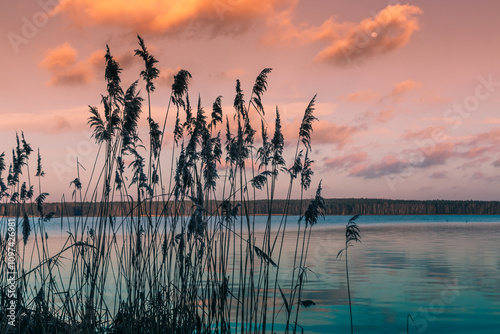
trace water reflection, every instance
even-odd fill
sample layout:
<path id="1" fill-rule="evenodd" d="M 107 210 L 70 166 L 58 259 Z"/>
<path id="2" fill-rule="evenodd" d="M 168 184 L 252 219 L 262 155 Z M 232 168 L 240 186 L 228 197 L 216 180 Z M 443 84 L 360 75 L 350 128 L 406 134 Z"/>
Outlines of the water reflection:
<path id="1" fill-rule="evenodd" d="M 411 314 L 420 333 L 500 333 L 500 216 L 371 216 L 358 219 L 361 229 L 362 243 L 349 248 L 348 255 L 355 327 L 355 333 L 405 333 L 407 315 Z M 344 257 L 338 260 L 337 253 L 344 245 L 344 227 L 349 217 L 328 217 L 325 221 L 314 228 L 311 237 L 307 265 L 309 270 L 302 300 L 314 300 L 316 306 L 301 310 L 299 320 L 306 333 L 345 333 L 350 331 Z M 280 284 L 285 289 L 290 289 L 296 235 L 294 231 L 298 217 L 290 217 L 281 260 Z M 59 231 L 59 222 L 49 232 L 54 252 L 61 247 L 61 240 L 67 236 Z M 257 229 L 263 230 L 265 218 L 258 218 Z"/>
<path id="2" fill-rule="evenodd" d="M 432 333 L 499 333 L 500 323 L 500 273 L 498 265 L 500 257 L 500 223 L 387 224 L 379 225 L 363 224 L 360 218 L 363 243 L 349 249 L 349 264 L 355 328 L 356 333 L 395 333 L 406 332 L 406 316 L 412 314 L 419 332 Z M 334 253 L 343 246 L 343 228 L 332 227 L 313 232 L 311 244 L 321 248 L 326 238 L 332 249 L 323 248 L 312 252 L 316 254 L 308 262 L 317 275 L 310 276 L 304 298 L 316 300 L 317 308 L 302 312 L 302 322 L 307 331 L 313 333 L 327 333 L 349 331 L 349 318 L 344 263 L 336 259 Z"/>

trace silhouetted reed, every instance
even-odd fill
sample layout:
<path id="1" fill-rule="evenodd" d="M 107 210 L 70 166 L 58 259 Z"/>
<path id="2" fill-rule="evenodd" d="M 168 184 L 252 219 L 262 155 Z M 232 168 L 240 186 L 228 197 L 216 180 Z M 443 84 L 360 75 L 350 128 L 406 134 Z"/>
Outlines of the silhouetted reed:
<path id="1" fill-rule="evenodd" d="M 99 149 L 90 175 L 80 175 L 81 165 L 77 161 L 75 178 L 71 183 L 75 207 L 83 211 L 84 203 L 90 203 L 95 216 L 85 212 L 73 218 L 73 212 L 66 212 L 60 217 L 61 231 L 68 231 L 60 251 L 56 252 L 49 246 L 50 239 L 45 227 L 55 214 L 46 212 L 44 204 L 49 195 L 42 191 L 43 169 L 39 150 L 37 160 L 38 194 L 34 200 L 34 190 L 29 177 L 29 157 L 33 150 L 22 134 L 17 139 L 6 183 L 1 175 L 6 169 L 4 152 L 0 156 L 0 201 L 15 204 L 15 212 L 10 212 L 23 236 L 23 249 L 16 261 L 18 307 L 15 315 L 21 332 L 40 333 L 238 333 L 274 333 L 279 309 L 285 308 L 285 332 L 303 331 L 298 319 L 299 309 L 315 305 L 314 301 L 301 299 L 307 271 L 306 263 L 311 230 L 325 209 L 320 184 L 314 198 L 298 222 L 291 287 L 284 287 L 279 278 L 284 239 L 289 218 L 287 213 L 272 217 L 278 178 L 289 180 L 286 198 L 288 204 L 295 183 L 299 182 L 301 200 L 312 182 L 311 138 L 315 97 L 308 104 L 299 130 L 296 149 L 291 168 L 287 166 L 284 156 L 285 141 L 278 107 L 275 114 L 273 134 L 269 138 L 263 96 L 268 87 L 267 79 L 272 70 L 268 67 L 258 75 L 247 103 L 240 81 L 236 81 L 236 94 L 233 102 L 234 116 L 223 112 L 223 99 L 219 95 L 212 104 L 211 113 L 205 112 L 201 96 L 193 108 L 187 91 L 192 74 L 182 69 L 175 75 L 163 125 L 154 121 L 151 111 L 151 98 L 159 72 L 156 59 L 149 52 L 142 38 L 138 35 L 139 47 L 135 52 L 146 64 L 139 77 L 145 81 L 148 107 L 149 144 L 143 144 L 139 132 L 144 100 L 139 91 L 140 80 L 134 82 L 125 90 L 120 86 L 122 69 L 106 46 L 105 69 L 106 92 L 101 99 L 102 109 L 90 105 L 88 122 L 95 142 Z M 259 197 L 267 200 L 266 226 L 262 233 L 256 231 L 253 203 Z M 257 112 L 260 125 L 260 147 L 255 147 L 258 134 L 249 115 Z M 7 329 L 5 315 L 6 295 L 3 289 L 1 296 L 2 313 L 1 332 Z M 116 217 L 111 209 L 111 202 L 120 202 L 122 215 Z M 5 225 L 1 224 L 1 255 L 5 257 Z M 162 158 L 161 153 L 169 145 L 171 158 Z M 0 280 L 5 281 L 6 263 L 2 262 Z M 173 131 L 172 139 L 164 136 L 167 131 Z"/>
<path id="2" fill-rule="evenodd" d="M 353 246 L 355 242 L 361 242 L 360 230 L 356 222 L 360 215 L 355 215 L 350 219 L 346 225 L 345 238 L 345 247 L 338 252 L 337 257 L 338 257 L 345 253 L 345 259 L 346 273 L 348 293 L 349 306 L 350 318 L 351 329 L 351 333 L 353 333 L 353 328 L 352 309 L 351 302 L 350 285 L 349 278 L 348 261 L 348 257 L 347 255 L 349 247 Z"/>

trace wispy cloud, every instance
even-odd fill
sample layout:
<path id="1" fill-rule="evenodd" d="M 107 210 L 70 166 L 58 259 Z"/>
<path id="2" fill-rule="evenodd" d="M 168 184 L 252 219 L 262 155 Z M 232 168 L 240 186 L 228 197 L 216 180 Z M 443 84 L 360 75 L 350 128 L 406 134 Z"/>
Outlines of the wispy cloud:
<path id="1" fill-rule="evenodd" d="M 319 144 L 328 144 L 333 145 L 340 149 L 345 145 L 352 142 L 352 136 L 359 130 L 355 127 L 344 125 L 339 125 L 331 122 L 325 121 L 321 121 L 313 125 L 314 133 L 313 131 L 312 138 L 313 142 Z"/>
<path id="2" fill-rule="evenodd" d="M 347 168 L 351 168 L 356 165 L 366 161 L 368 156 L 366 152 L 362 151 L 348 154 L 333 158 L 329 158 L 324 160 L 324 165 L 330 169 L 343 170 Z"/>
<path id="3" fill-rule="evenodd" d="M 313 123 L 313 131 L 311 135 L 312 141 L 315 144 L 328 144 L 337 149 L 342 149 L 345 145 L 353 142 L 353 136 L 359 129 L 356 127 L 334 123 L 329 121 L 321 121 Z M 297 120 L 286 123 L 282 120 L 283 128 L 283 134 L 287 142 L 291 143 L 298 138 L 298 130 L 300 127 L 300 122 Z M 272 123 L 269 128 L 273 128 Z"/>
<path id="4" fill-rule="evenodd" d="M 2 117 L 3 120 L 0 124 L 0 130 L 5 131 L 10 131 L 13 129 L 21 129 L 24 131 L 32 133 L 58 134 L 73 131 L 80 131 L 86 129 L 87 113 L 88 107 L 83 106 L 62 110 L 53 110 L 41 112 L 40 111 L 29 113 L 19 113 L 3 114 Z"/>
<path id="5" fill-rule="evenodd" d="M 352 27 L 344 37 L 340 39 L 335 39 L 331 45 L 319 53 L 316 59 L 318 61 L 340 66 L 347 66 L 357 64 L 379 55 L 393 51 L 403 46 L 409 42 L 410 38 L 419 28 L 417 15 L 421 14 L 422 10 L 419 7 L 410 5 L 389 5 L 381 11 L 375 17 L 362 20 L 360 23 Z"/>
<path id="6" fill-rule="evenodd" d="M 443 179 L 447 177 L 447 172 L 443 171 L 437 171 L 439 172 L 434 172 L 428 177 L 435 179 Z"/>
<path id="7" fill-rule="evenodd" d="M 418 102 L 427 104 L 436 105 L 452 102 L 452 98 L 441 96 L 443 95 L 437 94 L 429 94 L 431 95 L 423 96 L 418 100 Z"/>
<path id="8" fill-rule="evenodd" d="M 393 89 L 391 93 L 391 97 L 395 98 L 399 97 L 405 93 L 422 87 L 423 83 L 416 81 L 411 80 L 407 80 L 396 84 Z"/>
<path id="9" fill-rule="evenodd" d="M 440 142 L 446 139 L 445 131 L 445 127 L 441 126 L 433 126 L 418 130 L 408 130 L 404 133 L 403 138 L 408 140 L 423 139 L 431 139 L 436 142 Z"/>
<path id="10" fill-rule="evenodd" d="M 372 90 L 368 89 L 369 90 L 365 90 L 353 93 L 348 95 L 342 96 L 339 97 L 339 99 L 352 103 L 365 102 L 370 102 L 375 100 L 380 96 Z"/>
<path id="11" fill-rule="evenodd" d="M 407 161 L 399 159 L 393 155 L 389 155 L 385 157 L 379 162 L 371 164 L 364 164 L 354 167 L 350 172 L 349 176 L 361 177 L 367 179 L 376 178 L 387 175 L 393 174 L 397 174 L 403 172 L 405 167 L 408 163 Z"/>
<path id="12" fill-rule="evenodd" d="M 483 179 L 487 176 L 483 173 L 484 172 L 478 171 L 476 172 L 471 176 L 471 180 L 478 180 Z"/>
<path id="13" fill-rule="evenodd" d="M 351 22 L 347 22 L 341 23 L 337 22 L 332 18 L 325 20 L 321 25 L 315 26 L 305 22 L 297 25 L 294 22 L 297 0 L 294 5 L 290 6 L 288 9 L 276 14 L 268 23 L 269 27 L 269 31 L 262 37 L 261 41 L 265 44 L 306 44 L 323 40 L 330 41 L 342 38 L 342 36 L 346 35 L 355 24 Z"/>
<path id="14" fill-rule="evenodd" d="M 249 74 L 245 69 L 241 68 L 236 68 L 234 69 L 225 71 L 221 71 L 217 73 L 211 74 L 211 76 L 215 78 L 227 80 L 228 79 L 234 80 L 235 79 L 240 79 L 245 76 Z"/>
<path id="15" fill-rule="evenodd" d="M 380 123 L 384 123 L 388 121 L 394 117 L 394 110 L 392 109 L 384 109 L 378 113 L 375 119 L 375 121 Z"/>
<path id="16" fill-rule="evenodd" d="M 380 162 L 372 163 L 364 163 L 353 168 L 350 172 L 350 176 L 361 177 L 367 179 L 382 177 L 387 175 L 403 173 L 409 169 L 425 169 L 434 166 L 446 164 L 450 158 L 459 157 L 463 157 L 462 153 L 456 151 L 454 146 L 450 143 L 443 143 L 433 146 L 410 150 L 405 150 L 398 155 L 391 154 L 384 157 Z"/>

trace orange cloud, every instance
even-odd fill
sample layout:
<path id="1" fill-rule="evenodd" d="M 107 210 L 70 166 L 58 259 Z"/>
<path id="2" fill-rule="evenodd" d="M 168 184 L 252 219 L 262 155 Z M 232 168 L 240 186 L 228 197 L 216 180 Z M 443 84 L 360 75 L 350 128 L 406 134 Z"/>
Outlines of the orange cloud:
<path id="1" fill-rule="evenodd" d="M 328 63 L 341 66 L 346 66 L 360 63 L 375 56 L 387 53 L 397 49 L 407 44 L 413 33 L 419 29 L 418 20 L 415 16 L 421 14 L 422 10 L 419 7 L 410 5 L 390 5 L 378 13 L 376 17 L 365 19 L 351 29 L 344 38 L 335 40 L 332 45 L 320 52 L 316 58 L 316 61 Z"/>
<path id="2" fill-rule="evenodd" d="M 374 100 L 378 98 L 378 94 L 374 92 L 370 89 L 362 91 L 361 91 L 350 94 L 346 96 L 344 96 L 338 97 L 341 99 L 351 103 L 362 102 L 369 102 Z"/>
<path id="3" fill-rule="evenodd" d="M 44 60 L 40 64 L 41 66 L 50 70 L 55 70 L 59 68 L 66 68 L 72 66 L 76 63 L 76 59 L 77 53 L 75 49 L 67 42 L 66 42 L 61 45 L 54 48 L 48 51 L 47 55 Z"/>
<path id="4" fill-rule="evenodd" d="M 407 92 L 413 90 L 417 89 L 423 86 L 423 83 L 416 81 L 410 80 L 406 80 L 395 85 L 391 93 L 392 97 L 398 97 Z"/>
<path id="5" fill-rule="evenodd" d="M 228 71 L 223 72 L 222 75 L 223 76 L 227 78 L 239 78 L 247 74 L 248 74 L 245 70 L 240 68 L 241 69 L 235 69 Z"/>
<path id="6" fill-rule="evenodd" d="M 63 85 L 75 86 L 88 83 L 93 80 L 95 71 L 99 69 L 103 66 L 104 62 L 103 58 L 105 54 L 101 51 L 97 51 L 93 53 L 84 61 L 77 62 L 77 51 L 67 42 L 47 51 L 45 58 L 40 62 L 40 66 L 50 72 L 51 78 L 47 84 L 52 86 Z"/>
<path id="7" fill-rule="evenodd" d="M 212 0 L 188 0 L 184 1 L 166 0 L 109 0 L 105 1 L 97 0 L 61 0 L 54 12 L 63 14 L 81 26 L 92 25 L 104 25 L 131 28 L 136 32 L 163 33 L 174 32 L 186 27 L 195 28 L 202 26 L 204 31 L 213 31 L 236 32 L 247 29 L 253 24 L 255 19 L 270 15 L 284 4 L 291 4 L 293 0 L 244 0 L 234 1 Z"/>
<path id="8" fill-rule="evenodd" d="M 299 25 L 293 24 L 295 8 L 294 4 L 291 7 L 278 14 L 267 22 L 271 29 L 260 40 L 265 44 L 274 44 L 278 43 L 282 44 L 297 43 L 308 43 L 316 41 L 339 39 L 349 31 L 353 25 L 351 22 L 342 23 L 338 23 L 332 18 L 326 20 L 319 26 L 310 26 L 309 24 L 305 23 Z"/>

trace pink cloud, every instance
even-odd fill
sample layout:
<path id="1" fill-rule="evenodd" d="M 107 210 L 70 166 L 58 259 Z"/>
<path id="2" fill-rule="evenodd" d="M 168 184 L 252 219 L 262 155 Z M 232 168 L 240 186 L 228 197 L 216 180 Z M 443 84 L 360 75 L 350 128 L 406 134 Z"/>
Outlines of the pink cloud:
<path id="1" fill-rule="evenodd" d="M 491 146 L 486 146 L 488 147 L 482 146 L 484 147 L 474 147 L 465 152 L 464 152 L 463 156 L 467 158 L 476 158 L 481 156 L 485 154 L 486 153 L 491 152 L 491 151 L 496 149 L 495 147 Z"/>
<path id="2" fill-rule="evenodd" d="M 353 142 L 352 136 L 358 131 L 358 128 L 351 126 L 341 125 L 327 121 L 319 121 L 313 123 L 313 131 L 311 135 L 311 141 L 313 145 L 318 144 L 329 144 L 334 146 L 338 149 L 342 149 L 346 144 Z M 282 119 L 282 129 L 286 142 L 290 143 L 297 139 L 301 121 L 297 120 L 286 124 Z M 269 132 L 273 127 L 273 123 L 269 123 L 270 127 Z M 261 118 L 257 114 L 255 118 Z"/>
<path id="3" fill-rule="evenodd" d="M 405 169 L 409 162 L 399 159 L 393 155 L 389 155 L 384 157 L 381 162 L 372 164 L 368 164 L 368 163 L 356 166 L 350 172 L 349 176 L 362 177 L 366 179 L 375 178 L 387 175 L 401 173 Z"/>
<path id="4" fill-rule="evenodd" d="M 320 121 L 313 125 L 314 130 L 312 136 L 312 142 L 320 144 L 329 144 L 336 145 L 337 148 L 340 149 L 348 143 L 352 142 L 352 137 L 357 130 L 355 127 L 344 125 L 340 125 L 326 121 Z"/>
<path id="5" fill-rule="evenodd" d="M 369 127 L 369 124 L 374 122 L 381 123 L 385 123 L 394 118 L 394 110 L 391 108 L 387 109 L 385 109 L 378 112 L 371 111 L 367 111 L 359 115 L 359 116 L 355 119 L 361 123 L 359 123 L 359 127 L 365 129 Z"/>
<path id="6" fill-rule="evenodd" d="M 341 169 L 350 168 L 354 166 L 367 160 L 367 152 L 356 152 L 345 155 L 341 156 L 324 160 L 324 165 L 328 168 L 337 169 Z"/>
<path id="7" fill-rule="evenodd" d="M 430 175 L 429 177 L 435 179 L 442 179 L 446 178 L 447 174 L 445 171 L 438 171 L 440 172 L 435 172 Z"/>
<path id="8" fill-rule="evenodd" d="M 497 144 L 500 139 L 500 128 L 496 128 L 487 132 L 481 133 L 472 138 L 468 143 L 468 145 L 472 145 L 475 146 L 485 142 L 488 143 Z"/>
<path id="9" fill-rule="evenodd" d="M 445 164 L 448 159 L 455 156 L 460 155 L 454 149 L 454 145 L 450 143 L 440 143 L 433 146 L 421 148 L 414 152 L 418 154 L 422 154 L 423 158 L 420 162 L 416 163 L 415 166 L 421 168 L 428 167 L 436 165 L 441 165 Z"/>
<path id="10" fill-rule="evenodd" d="M 398 156 L 393 155 L 393 154 L 385 156 L 380 162 L 374 163 L 367 163 L 356 166 L 350 172 L 350 176 L 369 178 L 376 178 L 393 174 L 399 174 L 411 169 L 423 169 L 438 165 L 444 165 L 450 158 L 462 156 L 461 154 L 456 152 L 453 145 L 448 143 L 444 143 L 429 147 L 425 147 L 413 150 L 405 150 Z"/>
<path id="11" fill-rule="evenodd" d="M 471 180 L 476 180 L 483 179 L 487 176 L 483 173 L 484 172 L 478 171 L 476 172 L 472 175 Z"/>
<path id="12" fill-rule="evenodd" d="M 445 127 L 438 127 L 434 126 L 430 127 L 424 129 L 412 131 L 413 130 L 407 130 L 403 136 L 404 139 L 410 140 L 414 140 L 419 139 L 419 140 L 432 139 L 433 141 L 438 143 L 446 140 Z"/>
<path id="13" fill-rule="evenodd" d="M 457 169 L 464 170 L 471 168 L 478 168 L 484 165 L 484 163 L 485 163 L 491 159 L 488 157 L 481 157 L 465 163 L 457 167 Z"/>
<path id="14" fill-rule="evenodd" d="M 377 116 L 376 121 L 380 123 L 384 123 L 388 121 L 394 117 L 394 110 L 392 109 L 387 109 L 379 112 Z"/>

